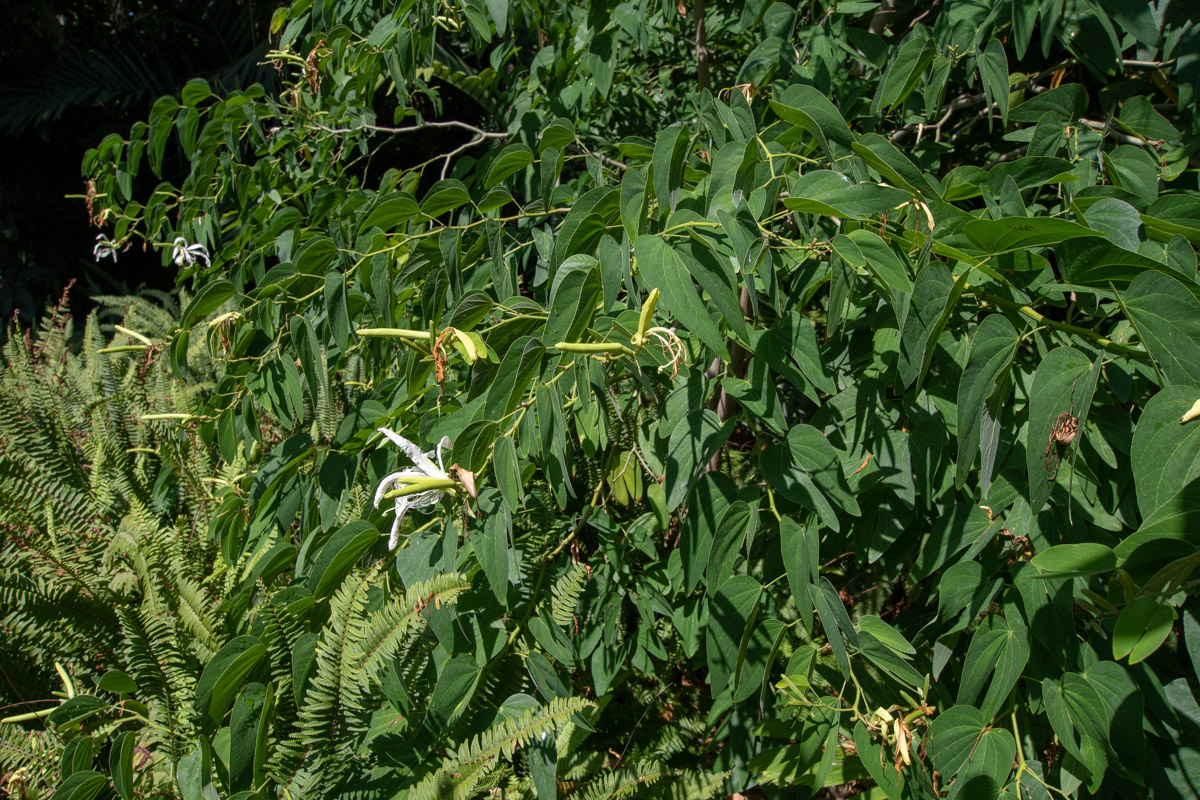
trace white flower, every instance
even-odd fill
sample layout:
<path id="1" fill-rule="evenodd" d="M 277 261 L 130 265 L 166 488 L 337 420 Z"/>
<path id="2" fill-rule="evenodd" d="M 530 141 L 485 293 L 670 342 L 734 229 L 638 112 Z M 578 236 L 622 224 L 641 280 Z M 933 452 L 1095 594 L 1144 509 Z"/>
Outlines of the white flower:
<path id="1" fill-rule="evenodd" d="M 442 450 L 450 445 L 449 437 L 443 437 L 436 447 L 437 465 L 430 459 L 436 452 L 423 453 L 419 447 L 409 440 L 386 428 L 377 429 L 400 448 L 413 462 L 415 466 L 387 475 L 381 482 L 375 493 L 374 504 L 377 508 L 386 494 L 394 490 L 403 488 L 415 478 L 428 478 L 450 480 L 442 461 Z M 394 498 L 394 520 L 389 541 L 389 550 L 396 549 L 398 542 L 400 525 L 408 509 L 426 510 L 436 505 L 445 493 L 441 488 Z"/>
<path id="2" fill-rule="evenodd" d="M 94 258 L 98 263 L 102 258 L 111 257 L 115 263 L 118 259 L 117 254 L 118 243 L 111 241 L 105 234 L 101 233 L 96 236 L 96 244 L 93 249 Z"/>
<path id="3" fill-rule="evenodd" d="M 206 267 L 211 266 L 210 258 L 206 246 L 199 243 L 189 245 L 184 237 L 177 237 L 174 241 L 172 255 L 174 263 L 178 266 L 191 266 L 199 259 L 204 261 Z"/>

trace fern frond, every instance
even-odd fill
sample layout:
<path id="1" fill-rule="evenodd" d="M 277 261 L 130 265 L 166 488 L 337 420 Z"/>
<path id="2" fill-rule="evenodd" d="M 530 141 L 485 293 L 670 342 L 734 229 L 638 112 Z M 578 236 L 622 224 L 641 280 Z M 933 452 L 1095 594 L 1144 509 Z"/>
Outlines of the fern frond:
<path id="1" fill-rule="evenodd" d="M 58 737 L 46 731 L 26 730 L 15 724 L 0 724 L 0 775 L 7 776 L 7 797 L 35 797 L 47 795 L 56 782 L 59 774 L 59 763 L 63 746 Z M 14 782 L 14 775 L 20 776 Z"/>
<path id="2" fill-rule="evenodd" d="M 441 605 L 455 603 L 459 595 L 468 590 L 471 585 L 461 574 L 442 575 L 410 587 L 403 597 L 395 598 L 383 608 L 375 613 L 366 629 L 361 647 L 362 659 L 357 668 L 361 681 L 373 680 L 378 681 L 387 662 L 394 657 L 414 628 L 426 624 L 421 612 L 428 604 Z"/>
<path id="3" fill-rule="evenodd" d="M 712 800 L 726 795 L 725 786 L 730 775 L 729 771 L 714 773 L 689 771 L 685 770 L 668 781 L 657 784 L 649 796 L 661 800 Z"/>
<path id="4" fill-rule="evenodd" d="M 555 583 L 552 590 L 551 617 L 560 628 L 567 629 L 573 624 L 574 613 L 578 600 L 584 589 L 587 576 L 587 567 L 583 564 L 576 563 L 570 565 L 566 571 Z"/>
<path id="5" fill-rule="evenodd" d="M 633 795 L 643 788 L 675 773 L 660 763 L 652 762 L 647 764 L 638 764 L 632 767 L 625 767 L 614 770 L 589 783 L 580 796 L 582 800 L 615 800 Z"/>
<path id="6" fill-rule="evenodd" d="M 353 754 L 348 744 L 365 729 L 364 715 L 366 707 L 364 682 L 359 679 L 356 668 L 364 660 L 361 645 L 365 625 L 364 614 L 372 579 L 377 571 L 378 566 L 366 574 L 353 574 L 345 579 L 330 601 L 330 623 L 322 632 L 316 650 L 316 670 L 300 708 L 299 723 L 285 754 L 296 765 L 286 783 L 294 796 L 306 797 L 323 787 L 337 783 L 349 767 Z"/>
<path id="7" fill-rule="evenodd" d="M 184 745 L 194 731 L 194 710 L 195 670 L 186 661 L 177 640 L 175 628 L 166 616 L 152 616 L 143 611 L 139 613 L 119 608 L 118 613 L 126 643 L 126 653 L 129 669 L 139 686 L 139 698 L 149 703 L 151 721 L 156 725 L 151 732 L 162 731 L 161 740 L 168 749 L 172 763 L 184 755 Z"/>
<path id="8" fill-rule="evenodd" d="M 554 698 L 548 705 L 528 709 L 519 716 L 506 719 L 471 741 L 461 745 L 453 756 L 448 757 L 438 771 L 429 775 L 410 791 L 408 800 L 438 800 L 449 797 L 468 797 L 479 791 L 482 783 L 491 775 L 501 757 L 510 759 L 515 751 L 527 743 L 543 736 L 555 734 L 558 728 L 566 724 L 572 715 L 595 705 L 589 701 L 574 697 Z"/>

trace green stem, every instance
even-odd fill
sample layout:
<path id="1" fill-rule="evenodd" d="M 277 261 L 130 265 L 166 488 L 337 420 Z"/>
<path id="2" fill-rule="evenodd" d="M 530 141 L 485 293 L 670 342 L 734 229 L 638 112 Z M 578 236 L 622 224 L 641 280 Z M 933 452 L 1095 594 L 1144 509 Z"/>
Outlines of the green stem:
<path id="1" fill-rule="evenodd" d="M 1031 307 L 990 294 L 977 287 L 969 287 L 965 290 L 971 293 L 983 300 L 1005 309 L 1024 315 L 1042 325 L 1087 339 L 1102 348 L 1117 355 L 1148 360 L 1149 354 L 1143 350 L 1118 343 L 1100 335 L 1092 330 L 1050 319 Z"/>

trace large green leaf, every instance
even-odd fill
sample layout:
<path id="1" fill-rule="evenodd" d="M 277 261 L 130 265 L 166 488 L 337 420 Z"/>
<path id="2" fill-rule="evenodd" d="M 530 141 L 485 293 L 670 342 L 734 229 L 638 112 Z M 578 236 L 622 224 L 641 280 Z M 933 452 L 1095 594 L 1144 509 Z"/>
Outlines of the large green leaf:
<path id="1" fill-rule="evenodd" d="M 827 170 L 814 170 L 806 173 L 792 184 L 784 205 L 793 211 L 861 220 L 897 207 L 911 199 L 910 193 L 891 187 L 866 182 L 854 183 L 842 174 Z"/>
<path id="2" fill-rule="evenodd" d="M 1077 237 L 1094 237 L 1097 232 L 1090 228 L 1066 220 L 1044 217 L 1009 218 L 990 220 L 983 219 L 970 222 L 964 226 L 964 234 L 986 253 L 997 254 L 1055 244 Z"/>
<path id="3" fill-rule="evenodd" d="M 1000 789 L 1006 785 L 1016 754 L 1016 742 L 1007 728 L 989 726 L 990 720 L 977 708 L 965 705 L 955 705 L 939 714 L 932 722 L 930 728 L 934 764 L 940 774 L 943 786 L 952 778 L 956 781 L 954 796 L 977 797 L 997 797 Z"/>
<path id="4" fill-rule="evenodd" d="M 958 413 L 957 425 L 959 440 L 956 473 L 956 485 L 962 487 L 974 463 L 981 442 L 981 427 L 984 423 L 984 404 L 997 389 L 997 380 L 1011 364 L 1019 339 L 1016 331 L 1006 317 L 1000 314 L 990 314 L 983 319 L 971 340 L 971 353 L 958 387 L 957 407 Z M 990 474 L 990 464 L 984 463 L 984 470 Z M 989 452 L 994 461 L 995 450 Z"/>
<path id="5" fill-rule="evenodd" d="M 689 413 L 678 422 L 671 432 L 668 445 L 663 484 L 667 509 L 672 511 L 680 505 L 695 481 L 699 479 L 709 459 L 727 440 L 733 429 L 733 419 L 722 423 L 714 412 L 707 409 L 701 409 Z"/>
<path id="6" fill-rule="evenodd" d="M 1145 272 L 1135 278 L 1123 296 L 1124 304 L 1136 329 L 1146 348 L 1154 358 L 1167 382 L 1175 384 L 1187 384 L 1200 387 L 1200 302 L 1184 285 L 1174 278 L 1158 272 Z"/>
<path id="7" fill-rule="evenodd" d="M 729 354 L 723 338 L 703 302 L 697 294 L 691 275 L 680 257 L 670 245 L 659 237 L 646 235 L 638 238 L 635 244 L 635 252 L 639 269 L 648 289 L 657 288 L 661 291 L 661 307 L 670 313 L 684 326 L 724 359 L 729 359 Z"/>
<path id="8" fill-rule="evenodd" d="M 719 695 L 727 686 L 737 667 L 737 660 L 743 638 L 749 635 L 762 593 L 762 587 L 754 578 L 740 574 L 729 579 L 710 600 L 710 622 L 706 632 L 706 649 L 708 669 L 708 681 L 713 695 Z"/>
<path id="9" fill-rule="evenodd" d="M 791 428 L 784 443 L 766 448 L 761 458 L 762 467 L 769 483 L 786 498 L 816 512 L 826 526 L 834 530 L 841 530 L 836 508 L 852 516 L 859 516 L 861 511 L 844 475 L 838 453 L 821 432 L 811 426 L 802 424 Z"/>
<path id="10" fill-rule="evenodd" d="M 1104 289 L 1110 288 L 1110 284 L 1119 288 L 1125 288 L 1137 276 L 1149 270 L 1163 271 L 1169 268 L 1164 264 L 1139 253 L 1119 246 L 1103 238 L 1086 236 L 1063 241 L 1055 250 L 1055 256 L 1065 281 L 1082 286 L 1091 286 Z"/>
<path id="11" fill-rule="evenodd" d="M 1083 430 L 1095 387 L 1097 374 L 1092 370 L 1092 362 L 1082 353 L 1072 348 L 1062 347 L 1051 351 L 1038 366 L 1034 376 L 1029 405 L 1029 418 L 1025 447 L 1027 472 L 1030 490 L 1029 503 L 1035 514 L 1041 510 L 1051 493 L 1052 478 L 1057 479 L 1059 473 L 1067 473 L 1063 468 L 1070 453 L 1063 453 L 1061 463 L 1059 459 L 1061 445 L 1057 439 L 1052 439 L 1052 431 L 1067 420 L 1064 414 L 1077 419 L 1079 430 Z M 1072 441 L 1070 448 L 1078 447 L 1078 441 Z"/>
<path id="12" fill-rule="evenodd" d="M 986 618 L 973 634 L 966 656 L 957 700 L 960 704 L 973 705 L 977 704 L 984 720 L 992 720 L 1004 704 L 1023 671 L 1030 655 L 1030 633 L 1016 614 L 1009 618 L 996 614 Z M 979 701 L 980 696 L 987 687 L 985 696 Z"/>
<path id="13" fill-rule="evenodd" d="M 1116 620 L 1113 632 L 1113 658 L 1118 659 L 1128 658 L 1131 665 L 1144 660 L 1160 647 L 1170 633 L 1176 618 L 1175 609 L 1156 598 L 1142 595 L 1122 609 Z"/>
<path id="14" fill-rule="evenodd" d="M 1139 508 L 1144 519 L 1148 517 L 1189 483 L 1200 475 L 1200 420 L 1181 423 L 1184 417 L 1200 399 L 1200 389 L 1190 386 L 1169 386 L 1156 393 L 1143 408 L 1133 435 L 1130 459 Z"/>
<path id="15" fill-rule="evenodd" d="M 684 178 L 684 167 L 687 156 L 690 137 L 687 128 L 680 124 L 663 129 L 656 139 L 651 167 L 654 193 L 657 198 L 660 210 L 669 208 L 670 213 L 675 212 Z"/>
<path id="16" fill-rule="evenodd" d="M 206 665 L 196 685 L 196 701 L 198 709 L 204 715 L 209 726 L 215 726 L 220 723 L 241 690 L 246 679 L 267 653 L 266 646 L 253 636 L 243 635 L 231 639 Z"/>
<path id="17" fill-rule="evenodd" d="M 1200 546 L 1200 477 L 1184 485 L 1177 493 L 1166 500 L 1146 518 L 1136 532 L 1125 539 L 1114 549 L 1118 558 L 1127 558 L 1138 548 L 1148 542 L 1163 539 L 1179 540 Z"/>

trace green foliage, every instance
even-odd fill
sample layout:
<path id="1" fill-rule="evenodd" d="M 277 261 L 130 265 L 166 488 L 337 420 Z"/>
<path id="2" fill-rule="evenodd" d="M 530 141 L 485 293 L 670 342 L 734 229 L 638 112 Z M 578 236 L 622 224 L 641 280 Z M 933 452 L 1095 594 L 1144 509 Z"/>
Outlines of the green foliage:
<path id="1" fill-rule="evenodd" d="M 57 753 L 65 780 L 92 785 L 82 742 L 147 748 L 151 766 L 94 773 L 139 792 L 306 797 L 711 797 L 761 786 L 767 794 L 871 787 L 876 796 L 1182 796 L 1197 763 L 1196 455 L 1197 347 L 1196 26 L 1179 11 L 1081 3 L 811 4 L 445 4 L 419 0 L 383 12 L 370 3 L 295 3 L 274 16 L 286 91 L 217 94 L 202 80 L 155 104 L 148 120 L 90 150 L 83 166 L 119 245 L 141 240 L 178 265 L 184 304 L 168 323 L 137 303 L 110 343 L 93 319 L 75 355 L 58 311 L 35 344 L 13 337 L 4 386 L 12 397 L 4 449 L 6 629 L 45 699 L 57 680 L 68 694 L 23 746 Z M 181 148 L 192 169 L 179 185 L 140 186 L 139 169 L 158 173 L 166 148 Z M 80 612 L 108 620 L 84 630 Z M 54 781 L 43 767 L 22 780 Z"/>

